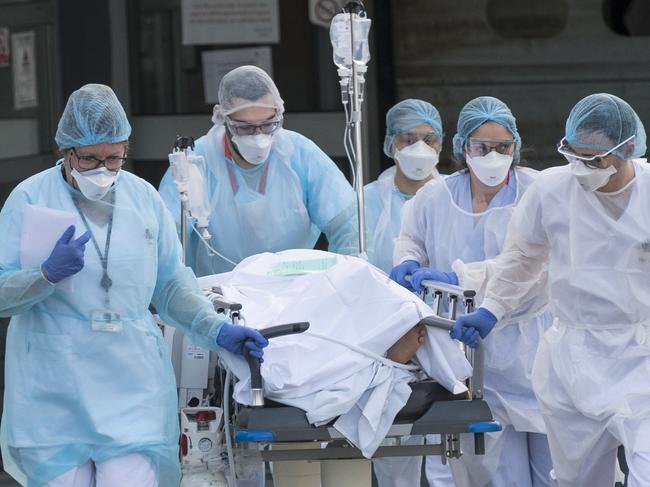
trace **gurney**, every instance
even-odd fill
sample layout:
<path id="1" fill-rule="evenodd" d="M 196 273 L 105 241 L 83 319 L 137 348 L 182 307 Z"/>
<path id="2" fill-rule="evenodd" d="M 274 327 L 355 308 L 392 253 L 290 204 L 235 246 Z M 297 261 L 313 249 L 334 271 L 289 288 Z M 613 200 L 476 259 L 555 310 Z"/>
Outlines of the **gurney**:
<path id="1" fill-rule="evenodd" d="M 330 424 L 315 427 L 309 423 L 303 410 L 267 400 L 252 406 L 241 407 L 231 419 L 231 429 L 236 444 L 259 445 L 263 461 L 281 462 L 292 461 L 292 472 L 287 472 L 278 465 L 275 473 L 276 485 L 306 485 L 305 470 L 314 472 L 318 466 L 308 463 L 297 465 L 295 461 L 321 462 L 320 478 L 324 485 L 370 485 L 370 465 L 361 452 Z M 500 425 L 495 422 L 483 397 L 483 354 L 480 345 L 476 350 L 468 349 L 474 370 L 469 386 L 469 394 L 453 394 L 435 382 L 426 380 L 412 384 L 412 393 L 407 403 L 398 414 L 386 437 L 396 439 L 394 446 L 380 446 L 372 457 L 419 456 L 439 455 L 444 464 L 448 458 L 459 458 L 462 454 L 460 447 L 460 434 L 474 435 L 474 450 L 477 455 L 485 452 L 484 432 L 500 431 Z M 449 330 L 453 325 L 457 306 L 462 305 L 466 312 L 473 310 L 474 292 L 457 287 L 433 282 L 425 282 L 426 293 L 432 297 L 434 310 L 440 311 L 445 300 L 449 303 L 449 318 L 437 316 L 424 318 L 420 324 Z M 439 435 L 440 442 L 418 445 L 400 444 L 400 438 L 413 435 Z M 212 300 L 216 308 L 226 311 L 238 310 L 239 306 L 215 295 Z M 259 376 L 258 365 L 254 359 L 249 361 L 252 376 Z M 318 485 L 318 472 L 311 475 L 314 485 Z M 274 445 L 266 450 L 264 445 Z"/>
<path id="2" fill-rule="evenodd" d="M 238 404 L 223 400 L 225 422 L 223 427 L 230 458 L 239 458 L 236 451 L 258 452 L 257 460 L 273 462 L 274 480 L 278 487 L 297 485 L 308 487 L 312 485 L 371 485 L 371 474 L 368 453 L 359 448 L 334 425 L 335 420 L 316 425 L 309 420 L 305 410 L 264 397 L 259 364 L 249 357 L 248 364 L 251 380 L 248 404 Z M 400 409 L 386 435 L 391 445 L 380 446 L 372 452 L 372 458 L 386 457 L 439 455 L 443 464 L 447 459 L 461 457 L 460 434 L 471 434 L 474 438 L 474 451 L 482 455 L 485 447 L 483 433 L 500 430 L 483 398 L 483 357 L 481 346 L 475 350 L 467 350 L 474 372 L 468 382 L 468 392 L 454 394 L 429 378 L 410 384 L 411 393 L 405 405 Z M 453 324 L 458 307 L 470 312 L 474 305 L 474 292 L 454 286 L 426 281 L 424 298 L 430 300 L 435 315 L 425 317 L 419 321 L 425 326 L 449 330 Z M 230 316 L 236 322 L 245 310 L 241 304 L 223 297 L 218 286 L 205 291 L 216 310 Z M 309 325 L 304 323 L 259 329 L 273 341 L 278 334 L 305 332 Z M 438 440 L 417 445 L 402 443 L 402 437 L 437 435 Z M 231 397 L 231 375 L 229 372 L 222 393 L 225 398 Z M 234 463 L 230 461 L 230 478 L 236 476 Z M 439 316 L 446 307 L 446 317 Z"/>

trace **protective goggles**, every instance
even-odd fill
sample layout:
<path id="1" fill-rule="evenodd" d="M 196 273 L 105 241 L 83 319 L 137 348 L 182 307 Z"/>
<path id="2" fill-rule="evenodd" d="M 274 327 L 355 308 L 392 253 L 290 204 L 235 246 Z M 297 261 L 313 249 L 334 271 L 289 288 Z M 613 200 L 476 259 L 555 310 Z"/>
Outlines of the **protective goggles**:
<path id="1" fill-rule="evenodd" d="M 506 155 L 510 155 L 515 143 L 514 139 L 504 140 L 483 139 L 477 138 L 469 138 L 466 144 L 466 151 L 469 156 L 476 157 L 484 156 L 488 154 L 492 151 L 495 151 L 500 154 Z"/>
<path id="2" fill-rule="evenodd" d="M 254 124 L 246 122 L 240 122 L 231 120 L 229 117 L 226 117 L 226 124 L 231 132 L 237 135 L 242 136 L 261 134 L 265 134 L 267 135 L 274 134 L 282 125 L 284 118 L 280 117 Z"/>
<path id="3" fill-rule="evenodd" d="M 558 145 L 557 151 L 565 157 L 569 163 L 577 163 L 581 162 L 586 166 L 593 169 L 602 169 L 602 159 L 610 155 L 618 149 L 632 140 L 636 136 L 633 135 L 604 153 L 588 156 L 580 155 L 571 150 L 565 136 Z"/>
<path id="4" fill-rule="evenodd" d="M 421 140 L 425 142 L 428 146 L 435 147 L 439 143 L 439 139 L 437 133 L 432 131 L 422 132 L 416 132 L 408 131 L 406 132 L 401 132 L 396 135 L 396 141 L 403 147 L 407 146 L 412 145 Z"/>

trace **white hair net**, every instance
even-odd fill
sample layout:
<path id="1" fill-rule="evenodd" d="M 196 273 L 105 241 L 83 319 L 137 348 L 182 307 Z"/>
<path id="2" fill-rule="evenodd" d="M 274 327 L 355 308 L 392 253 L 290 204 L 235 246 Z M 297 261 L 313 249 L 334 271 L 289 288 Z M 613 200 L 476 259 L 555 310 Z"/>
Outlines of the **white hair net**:
<path id="1" fill-rule="evenodd" d="M 264 70 L 255 66 L 246 65 L 234 69 L 225 75 L 221 80 L 218 91 L 218 104 L 214 106 L 212 121 L 216 124 L 223 124 L 226 116 L 243 109 L 251 107 L 259 107 L 275 109 L 278 115 L 282 115 L 284 111 L 284 103 L 273 80 Z"/>

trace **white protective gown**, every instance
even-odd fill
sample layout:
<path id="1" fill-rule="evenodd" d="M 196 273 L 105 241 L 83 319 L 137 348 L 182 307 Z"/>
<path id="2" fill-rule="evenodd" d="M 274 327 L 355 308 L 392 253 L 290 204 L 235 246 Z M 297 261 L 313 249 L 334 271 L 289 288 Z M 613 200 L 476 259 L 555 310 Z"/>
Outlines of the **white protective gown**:
<path id="1" fill-rule="evenodd" d="M 401 233 L 395 244 L 394 260 L 396 264 L 409 259 L 436 270 L 457 272 L 461 286 L 477 290 L 479 303 L 486 282 L 487 268 L 483 261 L 497 256 L 502 250 L 508 223 L 519 200 L 538 174 L 535 170 L 517 167 L 509 172 L 508 182 L 493 198 L 487 210 L 480 214 L 472 214 L 472 206 L 469 171 L 463 170 L 444 178 L 443 182 L 426 184 L 403 208 Z M 548 299 L 543 295 L 529 300 L 504 319 L 484 342 L 486 355 L 485 386 L 485 397 L 494 415 L 504 426 L 505 433 L 487 435 L 487 455 L 474 457 L 470 446 L 464 448 L 465 453 L 460 462 L 454 462 L 454 476 L 458 485 L 483 486 L 494 480 L 494 485 L 500 485 L 498 478 L 513 476 L 516 468 L 498 468 L 509 460 L 503 456 L 508 452 L 506 437 L 516 432 L 544 433 L 545 429 L 531 383 L 531 370 L 540 336 L 551 323 L 551 316 L 544 311 Z M 545 472 L 536 480 L 544 485 L 550 465 L 547 448 L 527 445 L 537 458 L 530 461 L 541 464 L 538 469 Z M 520 477 L 517 485 L 537 485 L 529 473 L 527 481 Z M 456 473 L 462 468 L 466 468 L 467 472 Z"/>
<path id="2" fill-rule="evenodd" d="M 650 277 L 650 169 L 644 159 L 634 162 L 636 177 L 626 188 L 614 194 L 585 192 L 572 175 L 569 165 L 543 171 L 522 200 L 511 221 L 508 239 L 503 254 L 490 265 L 490 280 L 483 305 L 499 318 L 539 290 L 547 262 L 552 312 L 557 318 L 541 341 L 533 372 L 533 385 L 543 412 L 554 462 L 555 475 L 561 487 L 610 487 L 613 481 L 616 449 L 619 444 L 625 445 L 630 474 L 629 487 L 650 485 Z"/>

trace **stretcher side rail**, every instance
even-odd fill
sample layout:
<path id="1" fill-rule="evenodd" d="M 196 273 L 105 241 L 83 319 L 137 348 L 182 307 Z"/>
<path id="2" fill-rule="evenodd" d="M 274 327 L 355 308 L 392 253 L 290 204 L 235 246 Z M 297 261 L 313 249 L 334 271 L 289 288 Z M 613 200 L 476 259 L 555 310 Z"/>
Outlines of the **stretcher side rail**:
<path id="1" fill-rule="evenodd" d="M 457 314 L 459 299 L 463 301 L 463 307 L 466 314 L 474 310 L 476 292 L 459 286 L 430 280 L 424 280 L 420 283 L 424 289 L 423 300 L 430 294 L 433 300 L 432 308 L 435 315 L 424 318 L 421 322 L 422 324 L 450 331 L 453 327 Z M 469 387 L 473 398 L 482 398 L 484 390 L 484 349 L 480 337 L 476 348 L 465 347 L 465 352 L 469 361 L 473 368 L 473 373 L 469 380 Z M 440 316 L 443 299 L 446 294 L 449 303 L 448 318 Z"/>

